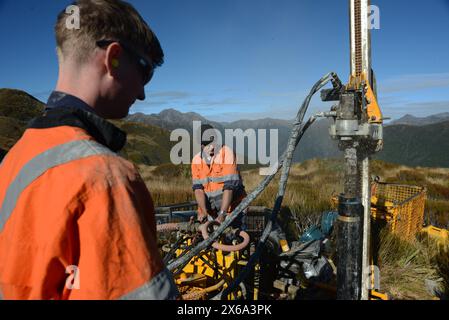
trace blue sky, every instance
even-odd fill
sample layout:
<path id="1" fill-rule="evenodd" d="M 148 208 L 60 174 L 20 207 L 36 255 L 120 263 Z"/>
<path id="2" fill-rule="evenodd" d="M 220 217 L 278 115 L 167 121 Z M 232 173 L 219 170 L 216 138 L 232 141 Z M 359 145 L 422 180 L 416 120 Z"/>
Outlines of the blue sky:
<path id="1" fill-rule="evenodd" d="M 147 101 L 136 103 L 131 112 L 157 113 L 164 109 L 172 108 L 185 112 L 197 112 L 212 120 L 225 121 L 240 119 L 254 119 L 266 117 L 291 119 L 312 85 L 325 73 L 335 70 L 346 83 L 349 70 L 348 2 L 343 0 L 135 0 L 130 2 L 136 7 L 158 36 L 165 52 L 166 63 L 157 70 L 153 80 L 147 87 Z M 408 1 L 404 0 L 373 0 L 372 4 L 379 6 L 381 17 L 381 28 L 372 32 L 373 66 L 377 75 L 379 99 L 384 115 L 397 118 L 407 113 L 422 116 L 449 111 L 449 0 Z M 57 66 L 53 28 L 57 13 L 68 5 L 71 1 L 44 0 L 40 1 L 0 0 L 0 87 L 22 89 L 45 101 L 57 81 Z M 321 103 L 317 97 L 311 103 L 311 112 L 328 109 L 328 105 Z"/>

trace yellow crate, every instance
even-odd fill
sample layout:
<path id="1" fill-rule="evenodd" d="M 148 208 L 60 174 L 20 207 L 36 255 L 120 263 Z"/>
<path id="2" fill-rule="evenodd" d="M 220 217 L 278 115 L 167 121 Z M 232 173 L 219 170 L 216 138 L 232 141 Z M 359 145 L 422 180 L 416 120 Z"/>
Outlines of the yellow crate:
<path id="1" fill-rule="evenodd" d="M 413 240 L 422 228 L 424 217 L 424 210 L 426 198 L 426 191 L 425 187 L 375 182 L 372 186 L 372 196 L 371 200 L 372 208 L 371 212 L 374 219 L 384 219 L 387 221 L 390 231 L 405 240 Z"/>

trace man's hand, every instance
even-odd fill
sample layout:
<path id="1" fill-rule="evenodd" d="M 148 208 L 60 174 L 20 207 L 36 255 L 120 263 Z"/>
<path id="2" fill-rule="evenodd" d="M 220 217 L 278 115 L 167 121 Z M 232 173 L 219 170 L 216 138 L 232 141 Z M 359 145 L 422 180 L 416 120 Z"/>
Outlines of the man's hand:
<path id="1" fill-rule="evenodd" d="M 220 211 L 218 214 L 217 218 L 215 220 L 220 223 L 223 223 L 227 215 L 228 214 L 224 211 Z"/>
<path id="2" fill-rule="evenodd" d="M 197 218 L 200 223 L 202 224 L 206 222 L 208 218 L 208 216 L 206 215 L 198 215 L 198 218 Z"/>

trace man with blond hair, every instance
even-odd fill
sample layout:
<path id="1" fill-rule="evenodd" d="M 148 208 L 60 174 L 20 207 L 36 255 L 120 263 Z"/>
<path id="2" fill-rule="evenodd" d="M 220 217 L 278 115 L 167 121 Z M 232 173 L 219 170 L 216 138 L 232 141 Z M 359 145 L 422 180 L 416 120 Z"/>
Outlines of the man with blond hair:
<path id="1" fill-rule="evenodd" d="M 118 119 L 126 117 L 132 104 L 137 100 L 145 100 L 144 86 L 151 80 L 155 68 L 163 64 L 163 52 L 156 36 L 135 9 L 128 3 L 118 0 L 80 0 L 72 4 L 79 8 L 80 28 L 68 28 L 66 23 L 68 16 L 64 10 L 59 14 L 55 28 L 59 66 L 58 82 L 48 101 L 45 113 L 31 122 L 22 137 L 6 156 L 0 167 L 0 276 L 0 297 L 7 299 L 176 299 L 178 293 L 171 274 L 164 265 L 158 250 L 153 202 L 149 192 L 133 164 L 116 155 L 126 142 L 126 134 L 104 119 Z"/>

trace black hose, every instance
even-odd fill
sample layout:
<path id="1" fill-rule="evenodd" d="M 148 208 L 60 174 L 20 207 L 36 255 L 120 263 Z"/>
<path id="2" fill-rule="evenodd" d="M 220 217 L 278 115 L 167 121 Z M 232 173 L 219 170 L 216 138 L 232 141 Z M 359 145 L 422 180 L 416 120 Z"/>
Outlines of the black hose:
<path id="1" fill-rule="evenodd" d="M 194 248 L 187 254 L 171 263 L 167 267 L 172 273 L 175 269 L 183 268 L 192 258 L 212 244 L 236 218 L 240 212 L 247 208 L 252 201 L 267 187 L 281 167 L 283 167 L 282 175 L 279 184 L 279 190 L 275 205 L 273 209 L 270 221 L 268 222 L 258 246 L 259 251 L 260 244 L 265 241 L 271 231 L 272 223 L 274 221 L 282 203 L 282 199 L 284 194 L 293 155 L 293 153 L 299 141 L 307 128 L 313 123 L 315 119 L 308 122 L 309 125 L 301 126 L 304 117 L 311 100 L 312 96 L 337 75 L 330 73 L 318 81 L 313 87 L 310 93 L 304 101 L 298 113 L 294 123 L 294 127 L 286 150 L 282 156 L 276 170 L 273 174 L 266 176 L 262 182 L 243 200 L 225 220 L 215 232 L 211 234 L 209 238 L 203 241 Z M 255 259 L 250 259 L 253 264 Z M 289 165 L 284 166 L 285 162 Z"/>
<path id="2" fill-rule="evenodd" d="M 177 250 L 180 248 L 181 244 L 189 239 L 190 238 L 186 237 L 181 236 L 175 243 L 167 254 L 163 259 L 164 264 L 167 264 L 175 255 Z"/>
<path id="3" fill-rule="evenodd" d="M 308 128 L 315 122 L 316 118 L 313 116 L 309 119 L 305 125 L 301 127 L 302 122 L 312 97 L 317 92 L 332 79 L 336 77 L 335 73 L 331 73 L 321 79 L 314 85 L 306 99 L 304 101 L 297 115 L 293 130 L 286 150 L 283 156 L 283 168 L 279 184 L 278 194 L 269 220 L 259 241 L 256 250 L 251 256 L 247 264 L 241 271 L 235 281 L 219 294 L 216 298 L 221 299 L 226 298 L 230 292 L 236 289 L 239 284 L 246 278 L 259 257 L 265 245 L 266 240 L 271 232 L 273 224 L 276 222 L 277 215 L 280 210 L 285 192 L 292 160 L 294 152 L 301 139 Z"/>
<path id="4" fill-rule="evenodd" d="M 227 297 L 229 293 L 236 289 L 237 286 L 247 277 L 253 266 L 258 259 L 265 245 L 266 240 L 271 232 L 273 224 L 275 224 L 276 219 L 277 215 L 280 210 L 283 198 L 283 194 L 282 197 L 279 192 L 269 220 L 265 229 L 258 243 L 257 247 L 255 251 L 251 256 L 248 262 L 244 268 L 243 268 L 234 282 L 226 288 L 223 292 L 219 294 L 217 299 L 219 299 Z M 305 132 L 313 123 L 316 119 L 315 117 L 311 117 L 304 127 L 301 133 L 300 138 L 302 137 Z"/>

